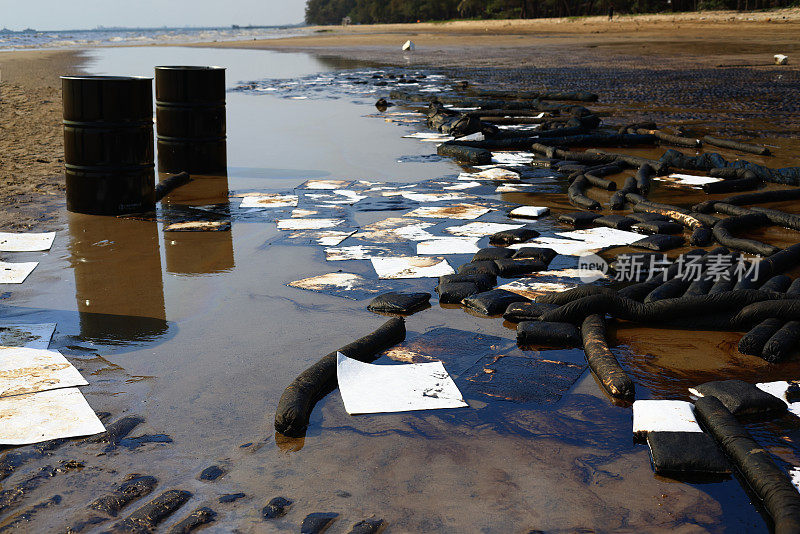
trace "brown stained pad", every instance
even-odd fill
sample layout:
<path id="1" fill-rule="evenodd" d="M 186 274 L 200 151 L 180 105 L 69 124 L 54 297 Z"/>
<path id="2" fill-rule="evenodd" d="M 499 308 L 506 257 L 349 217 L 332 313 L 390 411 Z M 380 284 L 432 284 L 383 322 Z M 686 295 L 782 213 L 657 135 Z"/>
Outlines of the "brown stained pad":
<path id="1" fill-rule="evenodd" d="M 420 219 L 416 219 L 401 217 L 391 217 L 371 224 L 363 226 L 353 237 L 376 243 L 396 243 L 405 242 L 416 237 L 420 239 L 426 239 L 433 238 L 433 235 L 424 230 L 433 226 L 436 224 Z"/>
<path id="2" fill-rule="evenodd" d="M 164 227 L 163 231 L 168 232 L 195 231 L 199 232 L 210 231 L 219 231 L 230 230 L 230 221 L 189 221 L 170 224 Z"/>
<path id="3" fill-rule="evenodd" d="M 0 345 L 5 346 L 23 346 L 31 342 L 41 339 L 41 336 L 34 335 L 30 332 L 17 327 L 0 327 Z"/>
<path id="4" fill-rule="evenodd" d="M 435 206 L 424 206 L 411 211 L 403 215 L 403 217 L 414 217 L 433 218 L 470 220 L 475 219 L 493 210 L 483 206 L 472 204 L 461 203 L 453 205 L 441 207 Z"/>
<path id="5" fill-rule="evenodd" d="M 9 381 L 19 380 L 24 378 L 27 382 L 23 385 L 12 386 L 2 392 L 3 396 L 17 395 L 37 391 L 41 391 L 59 383 L 61 379 L 51 376 L 59 371 L 69 369 L 73 366 L 69 363 L 64 363 L 60 364 L 52 364 L 30 367 L 26 367 L 5 371 L 0 371 L 0 381 L 6 380 Z"/>
<path id="6" fill-rule="evenodd" d="M 509 350 L 515 346 L 515 341 L 499 337 L 445 327 L 439 327 L 431 330 L 409 341 L 404 342 L 382 353 L 392 360 L 408 363 L 425 363 L 435 361 L 442 361 L 448 371 L 454 375 L 458 375 L 482 358 Z"/>

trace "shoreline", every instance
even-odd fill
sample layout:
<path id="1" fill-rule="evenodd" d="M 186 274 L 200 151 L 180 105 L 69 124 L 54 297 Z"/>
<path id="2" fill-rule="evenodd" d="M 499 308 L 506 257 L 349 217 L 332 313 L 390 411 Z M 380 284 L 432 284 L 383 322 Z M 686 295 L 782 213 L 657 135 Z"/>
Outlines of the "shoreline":
<path id="1" fill-rule="evenodd" d="M 309 27 L 310 35 L 264 40 L 147 45 L 271 50 L 308 53 L 325 59 L 332 58 L 373 64 L 441 68 L 459 76 L 479 78 L 483 83 L 513 85 L 522 89 L 543 86 L 562 89 L 576 86 L 601 92 L 618 84 L 631 84 L 630 73 L 660 70 L 717 69 L 743 67 L 765 73 L 798 75 L 796 57 L 800 57 L 800 8 L 754 13 L 712 12 L 618 16 L 611 23 L 604 17 L 558 19 L 499 20 L 327 27 Z M 31 49 L 0 52 L 0 131 L 0 149 L 7 157 L 0 159 L 0 172 L 6 186 L 0 195 L 0 205 L 6 208 L 0 218 L 0 227 L 15 230 L 47 227 L 49 211 L 64 205 L 63 149 L 59 76 L 65 73 L 80 73 L 85 49 Z M 602 80 L 592 83 L 591 72 L 627 72 L 628 81 Z M 640 87 L 635 97 L 643 105 L 661 103 L 657 95 L 646 95 L 646 87 Z M 771 63 L 774 52 L 790 55 L 790 64 L 778 67 Z M 399 50 L 405 39 L 413 40 L 418 48 L 411 53 Z M 562 76 L 536 76 L 538 69 L 561 70 Z M 619 103 L 619 94 L 609 94 L 606 103 Z"/>
<path id="2" fill-rule="evenodd" d="M 554 54 L 567 66 L 583 58 L 597 60 L 608 54 L 618 55 L 655 56 L 667 62 L 690 59 L 693 64 L 712 66 L 722 63 L 741 63 L 754 66 L 771 64 L 773 55 L 779 52 L 791 56 L 800 51 L 800 8 L 756 13 L 715 12 L 633 15 L 622 15 L 609 22 L 606 17 L 588 17 L 561 19 L 484 20 L 434 23 L 334 26 L 311 26 L 312 35 L 265 40 L 198 43 L 186 46 L 265 49 L 312 52 L 363 57 L 399 64 L 407 63 L 410 55 L 412 62 L 432 65 L 460 60 L 470 62 L 478 58 L 494 60 L 494 67 L 518 67 L 520 58 L 542 60 L 548 54 Z M 407 38 L 418 46 L 413 54 L 401 54 L 400 48 Z M 514 50 L 513 61 L 504 60 L 509 50 Z M 565 50 L 579 56 L 571 59 Z M 650 68 L 653 64 L 643 63 L 641 67 Z"/>

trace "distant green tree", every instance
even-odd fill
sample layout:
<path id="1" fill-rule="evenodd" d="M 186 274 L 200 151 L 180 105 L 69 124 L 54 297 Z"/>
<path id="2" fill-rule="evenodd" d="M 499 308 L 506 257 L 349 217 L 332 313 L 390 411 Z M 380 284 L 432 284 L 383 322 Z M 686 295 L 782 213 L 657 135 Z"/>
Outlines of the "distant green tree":
<path id="1" fill-rule="evenodd" d="M 799 4 L 800 0 L 307 0 L 305 16 L 307 23 L 325 25 L 338 24 L 348 15 L 354 23 L 385 23 L 447 20 L 457 18 L 476 18 L 493 19 L 516 18 L 562 17 L 585 15 L 605 15 L 613 4 L 615 13 L 637 13 L 671 11 L 689 11 L 701 9 L 759 9 L 785 7 Z"/>

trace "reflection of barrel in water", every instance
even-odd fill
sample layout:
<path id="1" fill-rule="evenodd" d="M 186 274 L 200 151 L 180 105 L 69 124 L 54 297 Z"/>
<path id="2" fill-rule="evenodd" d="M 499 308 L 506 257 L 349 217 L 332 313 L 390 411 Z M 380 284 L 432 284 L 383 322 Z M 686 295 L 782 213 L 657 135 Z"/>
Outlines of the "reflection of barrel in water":
<path id="1" fill-rule="evenodd" d="M 152 221 L 70 214 L 69 218 L 71 262 L 74 270 L 77 300 L 82 338 L 110 343 L 125 343 L 146 341 L 166 333 L 167 329 L 157 223 Z"/>
<path id="2" fill-rule="evenodd" d="M 167 269 L 169 273 L 190 275 L 218 273 L 230 270 L 234 267 L 232 232 L 228 229 L 224 231 L 165 231 L 164 235 Z M 177 189 L 162 200 L 165 214 L 165 226 L 172 222 L 180 222 L 181 218 L 197 221 L 221 222 L 230 220 L 230 207 L 227 175 L 221 174 L 216 176 L 204 175 L 193 175 L 190 183 Z"/>
<path id="3" fill-rule="evenodd" d="M 166 253 L 167 271 L 174 274 L 194 275 L 219 273 L 231 270 L 234 266 L 233 243 L 230 231 L 212 231 L 208 232 L 164 232 Z"/>

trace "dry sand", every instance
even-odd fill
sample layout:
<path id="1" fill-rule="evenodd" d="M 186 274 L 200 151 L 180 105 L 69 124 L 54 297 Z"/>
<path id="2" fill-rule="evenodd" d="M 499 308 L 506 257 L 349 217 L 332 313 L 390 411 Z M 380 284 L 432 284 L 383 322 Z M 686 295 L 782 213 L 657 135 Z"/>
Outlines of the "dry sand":
<path id="1" fill-rule="evenodd" d="M 409 61 L 408 54 L 399 54 L 402 43 L 411 38 L 417 46 L 412 62 L 442 65 L 517 67 L 521 60 L 531 59 L 548 64 L 614 63 L 615 55 L 658 56 L 664 61 L 701 65 L 736 64 L 759 65 L 770 64 L 775 53 L 795 54 L 800 48 L 800 8 L 757 13 L 717 12 L 620 16 L 609 22 L 606 17 L 518 20 L 462 21 L 435 23 L 313 27 L 309 36 L 269 40 L 214 43 L 209 46 L 308 50 L 346 55 L 352 58 L 378 60 L 401 64 Z M 638 62 L 643 67 L 654 66 L 649 60 Z"/>
<path id="2" fill-rule="evenodd" d="M 47 228 L 52 218 L 48 213 L 56 207 L 64 204 L 63 143 L 60 74 L 75 72 L 80 61 L 80 53 L 68 51 L 26 51 L 22 52 L 0 52 L 0 176 L 3 186 L 0 192 L 0 228 L 18 230 Z"/>

